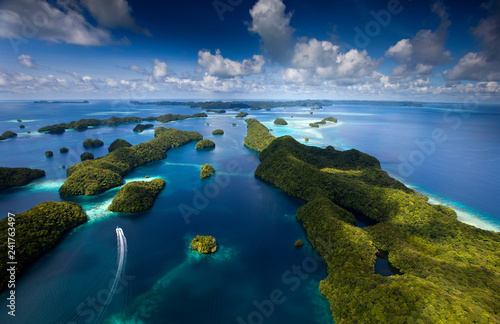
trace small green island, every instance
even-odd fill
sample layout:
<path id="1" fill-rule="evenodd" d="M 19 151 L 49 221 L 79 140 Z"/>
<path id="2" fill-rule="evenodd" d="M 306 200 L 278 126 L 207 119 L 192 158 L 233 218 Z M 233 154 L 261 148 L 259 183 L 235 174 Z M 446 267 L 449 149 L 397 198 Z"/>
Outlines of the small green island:
<path id="1" fill-rule="evenodd" d="M 197 143 L 195 148 L 198 150 L 209 149 L 215 148 L 215 144 L 213 141 L 206 139 L 202 140 L 201 140 Z"/>
<path id="2" fill-rule="evenodd" d="M 9 138 L 12 138 L 18 136 L 17 133 L 10 131 L 6 131 L 1 135 L 0 136 L 0 140 L 5 140 Z"/>
<path id="3" fill-rule="evenodd" d="M 213 131 L 212 134 L 215 135 L 223 135 L 224 133 L 225 132 L 221 129 L 217 129 Z"/>
<path id="4" fill-rule="evenodd" d="M 125 148 L 133 146 L 130 143 L 122 139 L 119 138 L 117 139 L 111 143 L 111 144 L 108 148 L 108 150 L 110 153 L 119 148 L 125 147 Z"/>
<path id="5" fill-rule="evenodd" d="M 61 154 L 64 154 L 69 152 L 69 149 L 65 147 L 61 148 L 59 149 L 61 150 L 59 150 Z"/>
<path id="6" fill-rule="evenodd" d="M 45 154 L 46 157 L 53 157 L 53 152 L 51 151 L 46 151 Z"/>
<path id="7" fill-rule="evenodd" d="M 133 132 L 141 133 L 145 130 L 151 128 L 155 127 L 154 126 L 153 124 L 138 124 L 138 125 L 134 127 Z"/>
<path id="8" fill-rule="evenodd" d="M 104 145 L 104 144 L 101 140 L 97 139 L 92 139 L 88 138 L 84 140 L 83 145 L 86 148 L 91 148 L 100 147 Z"/>
<path id="9" fill-rule="evenodd" d="M 32 181 L 44 177 L 46 174 L 44 170 L 37 169 L 23 168 L 16 168 L 0 167 L 0 191 L 12 187 L 18 187 L 26 185 Z"/>
<path id="10" fill-rule="evenodd" d="M 294 246 L 295 244 L 295 247 L 299 248 L 303 246 L 304 243 L 303 242 L 301 239 L 299 239 L 295 242 Z"/>
<path id="11" fill-rule="evenodd" d="M 279 125 L 288 125 L 288 124 L 285 119 L 281 118 L 278 118 L 274 120 L 274 124 Z"/>
<path id="12" fill-rule="evenodd" d="M 200 178 L 203 179 L 209 178 L 212 174 L 216 172 L 216 170 L 210 164 L 206 164 L 201 167 Z"/>
<path id="13" fill-rule="evenodd" d="M 94 159 L 94 155 L 92 153 L 88 152 L 85 152 L 80 155 L 80 157 L 81 161 L 92 160 Z"/>
<path id="14" fill-rule="evenodd" d="M 13 220 L 6 217 L 0 220 L 0 253 L 6 258 L 8 254 L 8 234 L 9 222 L 15 221 L 16 234 L 15 237 L 16 253 L 15 255 L 17 275 L 22 275 L 25 269 L 44 253 L 56 245 L 63 235 L 73 228 L 87 221 L 87 217 L 80 205 L 73 202 L 59 202 L 49 201 L 40 204 L 25 212 L 17 214 Z M 9 279 L 9 275 L 6 262 L 0 262 L 0 290 L 5 289 Z"/>
<path id="15" fill-rule="evenodd" d="M 166 183 L 164 179 L 158 178 L 148 181 L 136 181 L 126 184 L 116 195 L 108 209 L 113 212 L 132 213 L 140 212 L 148 209 L 152 207 L 156 198 L 164 187 Z"/>
<path id="16" fill-rule="evenodd" d="M 324 125 L 325 124 L 328 122 L 336 123 L 339 121 L 336 118 L 332 117 L 328 117 L 318 122 L 310 123 L 309 126 L 312 127 L 318 128 L 320 124 Z"/>
<path id="17" fill-rule="evenodd" d="M 226 113 L 226 110 L 222 109 L 221 110 L 207 109 L 206 112 L 210 112 L 219 114 Z"/>
<path id="18" fill-rule="evenodd" d="M 238 113 L 235 117 L 236 118 L 243 118 L 249 115 L 247 114 L 249 113 L 243 112 Z"/>
<path id="19" fill-rule="evenodd" d="M 190 245 L 191 249 L 197 251 L 202 254 L 208 254 L 215 253 L 217 249 L 217 245 L 216 240 L 213 236 L 203 236 L 197 235 L 192 241 Z"/>

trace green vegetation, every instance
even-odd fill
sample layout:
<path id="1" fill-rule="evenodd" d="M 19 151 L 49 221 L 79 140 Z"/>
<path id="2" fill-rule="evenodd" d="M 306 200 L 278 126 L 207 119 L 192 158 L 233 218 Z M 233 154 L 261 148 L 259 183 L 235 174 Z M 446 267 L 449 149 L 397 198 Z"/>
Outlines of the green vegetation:
<path id="1" fill-rule="evenodd" d="M 64 153 L 62 154 L 67 153 L 69 152 L 69 149 L 64 147 L 59 149 L 60 153 Z"/>
<path id="2" fill-rule="evenodd" d="M 300 239 L 298 239 L 295 243 L 295 247 L 302 247 L 303 245 L 303 241 Z"/>
<path id="3" fill-rule="evenodd" d="M 113 152 L 115 150 L 119 148 L 126 147 L 130 147 L 133 145 L 128 142 L 124 140 L 119 138 L 114 141 L 113 142 L 109 147 L 108 150 L 109 152 Z"/>
<path id="4" fill-rule="evenodd" d="M 207 109 L 206 112 L 219 113 L 217 114 L 226 113 L 226 110 L 222 109 L 221 110 Z"/>
<path id="5" fill-rule="evenodd" d="M 45 176 L 45 171 L 39 169 L 19 168 L 14 168 L 0 167 L 0 191 L 12 187 L 17 187 L 26 185 L 34 180 Z"/>
<path id="6" fill-rule="evenodd" d="M 327 124 L 325 123 L 330 122 L 337 123 L 337 119 L 333 117 L 328 117 L 326 118 L 325 118 L 319 122 L 311 123 L 309 125 L 310 127 L 314 127 L 318 128 L 320 124 Z"/>
<path id="7" fill-rule="evenodd" d="M 274 124 L 279 125 L 288 125 L 288 123 L 282 118 L 278 118 L 274 120 Z"/>
<path id="8" fill-rule="evenodd" d="M 85 153 L 82 153 L 80 157 L 81 161 L 92 160 L 94 159 L 94 155 L 92 153 L 88 152 L 83 152 Z"/>
<path id="9" fill-rule="evenodd" d="M 166 182 L 162 179 L 158 178 L 148 182 L 144 181 L 136 181 L 126 184 L 116 195 L 108 209 L 115 212 L 132 213 L 143 211 L 152 207 L 156 198 L 164 187 Z"/>
<path id="10" fill-rule="evenodd" d="M 225 132 L 221 129 L 217 129 L 213 131 L 212 134 L 215 135 L 223 135 L 224 133 Z"/>
<path id="11" fill-rule="evenodd" d="M 163 127 L 159 127 L 155 129 L 155 139 L 130 147 L 122 147 L 114 150 L 104 157 L 97 159 L 84 161 L 73 166 L 67 169 L 68 178 L 59 190 L 60 196 L 95 195 L 123 184 L 123 176 L 127 174 L 137 167 L 153 161 L 157 161 L 166 158 L 166 151 L 173 147 L 181 146 L 195 140 L 200 140 L 203 138 L 198 132 L 192 132 L 182 131 L 175 129 L 167 129 Z"/>
<path id="12" fill-rule="evenodd" d="M 45 154 L 46 157 L 53 157 L 53 152 L 51 151 L 46 151 Z"/>
<path id="13" fill-rule="evenodd" d="M 475 228 L 457 221 L 455 212 L 447 207 L 428 204 L 426 198 L 388 176 L 380 167 L 378 160 L 357 150 L 339 151 L 330 146 L 325 149 L 303 145 L 288 136 L 273 140 L 260 154 L 261 163 L 255 172 L 256 176 L 275 185 L 291 195 L 309 202 L 298 211 L 297 216 L 304 226 L 310 242 L 327 263 L 328 277 L 320 283 L 320 289 L 330 302 L 335 323 L 485 323 L 500 322 L 500 234 Z M 377 251 L 387 251 L 389 262 L 403 274 L 386 277 L 373 273 Z M 373 225 L 363 228 L 355 227 L 355 216 L 371 219 Z"/>
<path id="14" fill-rule="evenodd" d="M 273 141 L 275 137 L 269 133 L 269 130 L 262 124 L 258 120 L 254 119 L 248 119 L 244 121 L 246 121 L 247 125 L 247 135 L 244 140 L 244 145 L 251 149 L 261 152 L 263 150 Z"/>
<path id="15" fill-rule="evenodd" d="M 235 117 L 236 118 L 243 118 L 249 115 L 247 114 L 249 113 L 243 112 L 238 113 Z"/>
<path id="16" fill-rule="evenodd" d="M 232 123 L 232 126 L 237 126 L 237 124 L 236 123 Z"/>
<path id="17" fill-rule="evenodd" d="M 19 127 L 20 129 L 24 129 L 25 127 L 25 125 L 20 125 Z"/>
<path id="18" fill-rule="evenodd" d="M 154 126 L 153 124 L 138 124 L 133 130 L 133 132 L 141 133 L 145 130 L 151 128 L 155 127 Z"/>
<path id="19" fill-rule="evenodd" d="M 214 108 L 219 108 L 230 109 L 238 107 L 245 108 L 257 108 L 262 109 L 291 106 L 299 106 L 303 107 L 314 106 L 330 106 L 334 104 L 351 105 L 367 105 L 398 106 L 421 107 L 423 106 L 419 103 L 404 101 L 399 102 L 391 101 L 372 101 L 350 100 L 298 100 L 294 101 L 285 101 L 287 102 L 280 101 L 276 102 L 272 101 L 242 101 L 224 102 L 220 101 L 212 102 L 179 102 L 171 101 L 147 102 L 131 101 L 131 104 L 142 105 L 174 105 L 189 106 L 192 108 L 201 108 L 205 109 Z"/>
<path id="20" fill-rule="evenodd" d="M 213 148 L 215 147 L 215 143 L 213 141 L 206 139 L 202 140 L 201 140 L 197 143 L 195 148 L 198 150 L 202 149 Z"/>
<path id="21" fill-rule="evenodd" d="M 19 123 L 23 121 L 21 119 L 17 119 L 17 123 L 18 121 Z"/>
<path id="22" fill-rule="evenodd" d="M 17 135 L 17 133 L 10 131 L 6 131 L 1 135 L 0 136 L 0 140 L 4 140 L 8 138 L 16 137 Z"/>
<path id="23" fill-rule="evenodd" d="M 103 146 L 104 144 L 101 140 L 97 139 L 92 139 L 88 138 L 84 140 L 83 145 L 86 148 L 91 148 Z"/>
<path id="24" fill-rule="evenodd" d="M 200 178 L 202 179 L 209 178 L 212 174 L 216 172 L 216 171 L 210 164 L 206 164 L 201 167 Z"/>
<path id="25" fill-rule="evenodd" d="M 39 129 L 38 132 L 45 132 L 49 134 L 63 134 L 65 131 L 65 127 L 63 126 L 57 125 L 53 125 L 51 126 L 46 126 Z"/>
<path id="26" fill-rule="evenodd" d="M 2 261 L 0 264 L 0 290 L 6 287 L 9 277 L 7 261 L 12 250 L 9 246 L 8 241 L 10 231 L 8 229 L 12 223 L 15 224 L 15 256 L 17 275 L 21 275 L 27 267 L 43 253 L 52 248 L 62 238 L 64 233 L 77 226 L 87 221 L 87 217 L 78 204 L 71 202 L 56 202 L 51 201 L 42 203 L 23 213 L 18 214 L 12 218 L 6 217 L 0 221 L 0 250 Z"/>
<path id="27" fill-rule="evenodd" d="M 217 246 L 215 238 L 211 236 L 203 236 L 197 235 L 192 241 L 190 245 L 192 249 L 197 251 L 200 253 L 204 254 L 208 254 L 216 252 L 217 248 Z"/>
<path id="28" fill-rule="evenodd" d="M 305 137 L 305 141 L 308 142 L 309 140 L 309 138 L 307 137 Z"/>
<path id="29" fill-rule="evenodd" d="M 206 113 L 199 113 L 191 115 L 178 115 L 166 114 L 161 116 L 155 117 L 148 117 L 144 118 L 138 117 L 113 117 L 106 119 L 102 120 L 96 119 L 82 119 L 77 121 L 73 121 L 69 123 L 62 123 L 54 125 L 42 127 L 37 132 L 47 132 L 51 134 L 60 134 L 64 133 L 66 129 L 72 129 L 80 131 L 85 131 L 89 127 L 96 126 L 111 125 L 115 125 L 129 123 L 141 123 L 145 121 L 157 121 L 162 123 L 166 123 L 171 121 L 182 120 L 192 118 L 207 117 Z"/>

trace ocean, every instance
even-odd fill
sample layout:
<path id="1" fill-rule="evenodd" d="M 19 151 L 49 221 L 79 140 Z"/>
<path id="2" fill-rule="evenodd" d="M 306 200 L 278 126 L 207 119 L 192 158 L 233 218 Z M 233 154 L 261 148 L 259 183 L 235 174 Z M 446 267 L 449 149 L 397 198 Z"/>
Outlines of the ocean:
<path id="1" fill-rule="evenodd" d="M 258 154 L 242 145 L 247 130 L 244 120 L 234 118 L 238 111 L 228 110 L 225 114 L 207 113 L 210 117 L 154 125 L 198 132 L 217 143 L 213 151 L 196 151 L 193 143 L 169 150 L 167 159 L 138 168 L 124 178 L 129 181 L 160 177 L 166 180 L 166 186 L 151 209 L 134 215 L 112 213 L 106 210 L 119 187 L 94 197 L 78 197 L 70 199 L 84 206 L 90 221 L 72 231 L 53 249 L 38 260 L 16 283 L 16 316 L 14 321 L 7 313 L 7 306 L 0 314 L 1 323 L 119 323 L 122 313 L 134 323 L 333 323 L 328 302 L 319 292 L 319 282 L 326 277 L 326 267 L 308 243 L 304 231 L 295 218 L 296 211 L 305 202 L 289 197 L 278 189 L 255 178 L 253 174 L 259 163 Z M 500 186 L 500 106 L 425 103 L 422 108 L 410 107 L 338 104 L 310 112 L 310 107 L 285 107 L 247 112 L 273 130 L 275 136 L 290 135 L 305 144 L 323 147 L 330 145 L 343 150 L 354 148 L 374 156 L 380 160 L 382 168 L 392 176 L 430 197 L 431 202 L 444 204 L 456 209 L 460 220 L 487 229 L 500 230 L 500 202 L 497 198 Z M 65 168 L 79 162 L 79 155 L 86 151 L 82 145 L 84 138 L 97 138 L 105 143 L 104 147 L 89 149 L 97 158 L 106 155 L 108 145 L 118 137 L 137 145 L 154 137 L 152 128 L 139 134 L 132 132 L 136 124 L 98 127 L 82 132 L 68 131 L 62 135 L 39 134 L 36 130 L 43 126 L 85 118 L 138 117 L 158 116 L 167 113 L 189 115 L 203 110 L 182 106 L 132 105 L 125 101 L 102 100 L 84 104 L 35 104 L 26 101 L 0 102 L 0 132 L 11 130 L 18 133 L 18 137 L 1 142 L 0 166 L 40 168 L 46 170 L 47 176 L 21 188 L 11 188 L 0 193 L 0 219 L 10 213 L 21 213 L 46 200 L 62 201 L 57 191 L 65 179 Z M 197 235 L 213 235 L 219 243 L 218 253 L 201 257 L 189 249 L 189 242 Z M 208 181 L 199 179 L 200 166 L 206 163 L 213 165 L 218 173 Z M 125 256 L 124 276 L 115 286 L 114 277 L 119 256 Z M 309 124 L 330 116 L 336 117 L 339 121 L 311 129 Z M 121 228 L 127 244 L 126 254 L 117 243 L 116 225 Z M 286 126 L 273 125 L 273 120 L 278 117 L 288 120 Z M 298 250 L 294 245 L 298 238 L 306 244 Z M 226 132 L 220 136 L 211 135 L 218 127 Z M 59 154 L 60 147 L 69 147 L 69 154 Z M 54 152 L 53 158 L 46 158 L 44 152 L 50 150 Z M 2 300 L 8 297 L 5 291 L 1 296 Z"/>

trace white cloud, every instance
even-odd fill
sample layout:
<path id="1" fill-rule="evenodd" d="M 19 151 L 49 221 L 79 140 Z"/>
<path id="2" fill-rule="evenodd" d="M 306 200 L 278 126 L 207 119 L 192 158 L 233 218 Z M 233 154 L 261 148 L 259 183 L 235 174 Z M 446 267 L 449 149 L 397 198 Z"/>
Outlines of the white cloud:
<path id="1" fill-rule="evenodd" d="M 150 78 L 150 83 L 151 83 L 155 80 L 159 80 L 167 75 L 167 64 L 157 59 L 154 60 L 154 65 L 152 74 Z"/>
<path id="2" fill-rule="evenodd" d="M 93 79 L 89 76 L 83 76 L 82 79 L 84 81 L 90 81 Z"/>
<path id="3" fill-rule="evenodd" d="M 258 74 L 262 72 L 262 68 L 265 63 L 264 57 L 260 55 L 255 55 L 250 59 L 246 59 L 241 62 L 231 60 L 222 56 L 220 50 L 217 50 L 215 55 L 213 55 L 208 51 L 204 51 L 200 50 L 198 53 L 198 64 L 206 70 L 209 75 L 221 77 L 225 78 L 237 76 L 244 76 L 254 74 Z"/>
<path id="4" fill-rule="evenodd" d="M 379 62 L 370 57 L 365 50 L 360 52 L 356 49 L 352 49 L 346 53 L 342 52 L 340 47 L 328 41 L 319 41 L 314 38 L 306 42 L 300 42 L 295 45 L 291 61 L 292 67 L 281 72 L 283 80 L 288 83 L 299 83 L 320 84 L 329 79 L 336 84 L 347 84 L 364 83 L 367 78 L 378 68 Z"/>
<path id="5" fill-rule="evenodd" d="M 259 0 L 250 11 L 252 18 L 252 22 L 249 27 L 249 31 L 259 34 L 262 42 L 263 48 L 268 54 L 271 59 L 278 62 L 283 63 L 287 61 L 294 31 L 290 24 L 292 13 L 285 13 L 286 8 L 282 0 Z"/>
<path id="6" fill-rule="evenodd" d="M 20 64 L 23 66 L 27 68 L 35 68 L 37 67 L 35 63 L 33 58 L 29 55 L 22 54 L 17 57 Z"/>
<path id="7" fill-rule="evenodd" d="M 126 0 L 81 0 L 84 6 L 88 9 L 91 14 L 102 26 L 110 28 L 124 28 L 129 29 L 137 33 L 141 33 L 146 35 L 150 35 L 149 31 L 145 28 L 138 26 L 131 15 L 132 9 Z"/>
<path id="8" fill-rule="evenodd" d="M 445 47 L 448 28 L 451 24 L 446 11 L 441 2 L 436 2 L 431 11 L 440 17 L 441 22 L 438 28 L 434 32 L 430 30 L 419 30 L 413 38 L 401 40 L 389 48 L 385 53 L 387 57 L 391 57 L 399 64 L 392 72 L 391 77 L 394 78 L 408 81 L 412 79 L 424 76 L 427 77 L 431 75 L 435 66 L 451 64 L 451 53 Z"/>
<path id="9" fill-rule="evenodd" d="M 108 78 L 106 80 L 106 85 L 110 87 L 117 87 L 118 85 L 118 84 L 115 80 Z"/>
<path id="10" fill-rule="evenodd" d="M 266 87 L 262 84 L 251 81 L 244 81 L 238 77 L 228 79 L 226 78 L 222 79 L 206 74 L 200 79 L 169 77 L 165 78 L 164 84 L 171 89 L 189 92 L 191 91 L 204 92 L 245 93 L 260 93 L 265 91 Z"/>
<path id="11" fill-rule="evenodd" d="M 476 39 L 482 44 L 483 50 L 479 52 L 470 52 L 463 56 L 459 61 L 452 69 L 445 72 L 445 80 L 453 82 L 458 82 L 462 80 L 477 81 L 500 81 L 500 53 L 498 49 L 500 48 L 500 1 L 491 1 L 484 6 L 490 10 L 490 15 L 486 18 L 481 20 L 478 25 L 471 30 Z"/>
<path id="12" fill-rule="evenodd" d="M 25 39 L 36 38 L 57 43 L 63 42 L 71 44 L 90 46 L 95 46 L 107 44 L 113 41 L 109 31 L 99 27 L 92 26 L 85 18 L 83 14 L 74 10 L 62 10 L 57 8 L 50 4 L 45 0 L 7 0 L 0 3 L 0 37 L 10 39 Z"/>
<path id="13" fill-rule="evenodd" d="M 142 74 L 150 74 L 147 71 L 134 65 L 130 65 L 129 68 L 132 71 Z"/>

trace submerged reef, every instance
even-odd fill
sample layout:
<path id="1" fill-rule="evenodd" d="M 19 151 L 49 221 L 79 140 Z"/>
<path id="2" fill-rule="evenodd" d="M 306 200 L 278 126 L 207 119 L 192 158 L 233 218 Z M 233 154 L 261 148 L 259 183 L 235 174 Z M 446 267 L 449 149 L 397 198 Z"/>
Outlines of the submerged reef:
<path id="1" fill-rule="evenodd" d="M 126 184 L 117 194 L 108 208 L 110 211 L 126 213 L 134 213 L 146 210 L 152 207 L 156 198 L 164 187 L 166 182 L 162 179 L 158 178 L 150 181 L 136 181 Z"/>
<path id="2" fill-rule="evenodd" d="M 468 322 L 483 323 L 500 322 L 500 254 L 500 234 L 476 228 L 458 221 L 455 212 L 448 207 L 428 204 L 426 197 L 405 186 L 382 170 L 378 160 L 357 150 L 339 151 L 330 146 L 324 149 L 303 145 L 288 135 L 274 140 L 259 154 L 261 163 L 255 172 L 256 177 L 275 185 L 292 196 L 300 198 L 307 202 L 296 214 L 306 231 L 309 241 L 327 263 L 328 276 L 320 284 L 320 291 L 329 300 L 335 323 L 409 323 Z M 377 251 L 388 251 L 388 261 L 401 273 L 386 278 L 374 272 Z M 362 229 L 355 226 L 356 217 L 370 220 L 370 225 Z"/>
<path id="3" fill-rule="evenodd" d="M 32 181 L 44 177 L 46 173 L 44 170 L 37 169 L 23 168 L 16 168 L 0 167 L 0 191 L 12 187 L 17 187 L 27 185 Z"/>
<path id="4" fill-rule="evenodd" d="M 190 247 L 194 250 L 200 252 L 198 253 L 206 254 L 215 253 L 217 249 L 217 244 L 215 238 L 211 236 L 203 236 L 197 235 L 192 241 L 190 245 Z"/>
<path id="5" fill-rule="evenodd" d="M 16 276 L 22 275 L 25 269 L 44 253 L 56 245 L 66 232 L 75 227 L 87 221 L 87 217 L 80 206 L 73 202 L 58 202 L 51 201 L 42 203 L 23 213 L 18 214 L 13 217 L 6 217 L 0 220 L 0 239 L 2 243 L 0 246 L 0 251 L 5 261 L 12 250 L 8 243 L 10 223 L 15 222 L 15 246 Z M 9 278 L 8 266 L 6 262 L 0 262 L 0 290 L 6 288 Z"/>
<path id="6" fill-rule="evenodd" d="M 166 158 L 166 153 L 170 148 L 180 146 L 189 143 L 190 141 L 203 139 L 202 135 L 196 132 L 181 131 L 176 129 L 160 127 L 155 129 L 155 134 L 156 138 L 144 143 L 129 147 L 122 147 L 115 150 L 103 157 L 98 159 L 84 161 L 74 165 L 67 169 L 67 179 L 59 190 L 60 195 L 67 197 L 82 195 L 95 195 L 123 184 L 123 176 L 140 166 Z"/>

